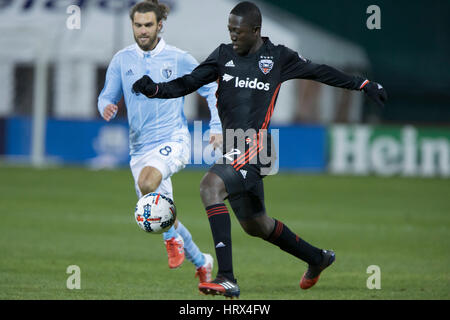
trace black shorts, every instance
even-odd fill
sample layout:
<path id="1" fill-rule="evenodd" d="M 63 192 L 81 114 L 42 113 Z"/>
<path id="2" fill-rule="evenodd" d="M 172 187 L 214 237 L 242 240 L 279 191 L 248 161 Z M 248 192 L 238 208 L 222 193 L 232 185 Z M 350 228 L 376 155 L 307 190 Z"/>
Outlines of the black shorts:
<path id="1" fill-rule="evenodd" d="M 228 196 L 227 198 L 236 216 L 240 220 L 247 220 L 265 214 L 263 178 L 260 174 L 260 170 L 257 166 L 249 164 L 244 165 L 240 170 L 236 170 L 231 164 L 215 164 L 208 170 L 218 175 L 224 182 Z"/>

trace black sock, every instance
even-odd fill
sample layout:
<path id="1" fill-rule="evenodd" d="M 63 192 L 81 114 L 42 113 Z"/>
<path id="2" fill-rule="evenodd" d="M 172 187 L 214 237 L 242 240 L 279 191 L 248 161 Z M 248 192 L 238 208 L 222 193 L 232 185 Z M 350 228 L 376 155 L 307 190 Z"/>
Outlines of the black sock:
<path id="1" fill-rule="evenodd" d="M 300 238 L 295 234 L 286 226 L 281 222 L 275 219 L 275 224 L 274 229 L 269 237 L 265 240 L 270 242 L 276 245 L 281 249 L 308 263 L 308 264 L 315 265 L 319 264 L 322 260 L 322 256 L 321 252 L 322 250 L 313 246 Z"/>
<path id="2" fill-rule="evenodd" d="M 231 229 L 231 222 L 228 210 L 224 203 L 220 203 L 207 207 L 206 210 L 211 229 L 214 242 L 218 267 L 218 275 L 223 276 L 232 281 L 235 281 L 232 263 L 232 252 Z"/>

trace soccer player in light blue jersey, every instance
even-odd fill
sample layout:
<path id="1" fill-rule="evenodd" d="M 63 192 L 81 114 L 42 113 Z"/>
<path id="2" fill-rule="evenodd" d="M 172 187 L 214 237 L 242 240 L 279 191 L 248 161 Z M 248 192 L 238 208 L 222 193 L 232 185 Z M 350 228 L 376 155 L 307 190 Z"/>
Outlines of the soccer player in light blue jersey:
<path id="1" fill-rule="evenodd" d="M 103 118 L 108 121 L 115 117 L 118 110 L 117 104 L 123 95 L 126 104 L 129 126 L 130 153 L 131 157 L 130 165 L 135 184 L 136 191 L 139 198 L 151 192 L 159 192 L 173 199 L 171 176 L 185 167 L 190 157 L 190 135 L 187 128 L 187 123 L 183 110 L 184 98 L 168 99 L 149 99 L 143 95 L 132 94 L 132 84 L 144 75 L 148 75 L 159 82 L 172 80 L 189 73 L 198 65 L 197 61 L 188 53 L 167 44 L 159 35 L 163 25 L 162 21 L 167 18 L 168 7 L 155 0 L 137 3 L 131 10 L 130 15 L 134 36 L 136 43 L 116 53 L 108 68 L 104 87 L 98 99 L 98 109 Z M 168 254 L 170 268 L 180 267 L 186 256 L 194 265 L 200 282 L 210 282 L 213 265 L 212 255 L 202 253 L 194 242 L 189 231 L 178 220 L 163 236 Z M 217 148 L 222 142 L 222 129 L 216 106 L 216 82 L 199 88 L 198 93 L 207 99 L 211 114 L 210 127 L 210 143 Z"/>

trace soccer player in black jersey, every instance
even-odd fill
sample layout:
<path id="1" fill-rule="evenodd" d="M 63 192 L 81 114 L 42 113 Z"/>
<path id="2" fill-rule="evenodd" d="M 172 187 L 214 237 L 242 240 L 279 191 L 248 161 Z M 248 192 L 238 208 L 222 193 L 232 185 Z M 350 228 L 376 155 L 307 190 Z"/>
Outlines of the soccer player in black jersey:
<path id="1" fill-rule="evenodd" d="M 206 84 L 218 80 L 217 105 L 224 132 L 224 158 L 212 166 L 202 179 L 200 187 L 201 198 L 207 213 L 215 245 L 218 264 L 218 272 L 216 278 L 211 283 L 199 283 L 199 290 L 206 294 L 221 294 L 227 297 L 239 297 L 240 291 L 233 273 L 232 256 L 231 225 L 229 213 L 223 201 L 227 199 L 243 229 L 251 236 L 259 237 L 279 247 L 286 252 L 306 262 L 309 266 L 300 281 L 300 287 L 305 290 L 311 287 L 318 281 L 320 273 L 335 261 L 335 253 L 330 250 L 323 250 L 313 246 L 294 233 L 280 221 L 267 215 L 264 202 L 263 179 L 267 173 L 267 167 L 273 164 L 267 161 L 267 157 L 273 159 L 270 136 L 267 132 L 281 83 L 290 79 L 308 79 L 346 89 L 363 91 L 378 104 L 382 107 L 387 98 L 384 88 L 379 84 L 360 77 L 347 75 L 327 65 L 316 64 L 283 45 L 275 45 L 267 38 L 261 36 L 261 14 L 259 8 L 251 2 L 245 1 L 236 5 L 229 14 L 228 27 L 232 44 L 221 44 L 208 58 L 189 74 L 166 83 L 154 83 L 148 76 L 144 76 L 133 85 L 133 91 L 137 94 L 141 93 L 150 98 L 174 98 L 189 94 Z M 229 136 L 230 129 L 244 134 Z"/>

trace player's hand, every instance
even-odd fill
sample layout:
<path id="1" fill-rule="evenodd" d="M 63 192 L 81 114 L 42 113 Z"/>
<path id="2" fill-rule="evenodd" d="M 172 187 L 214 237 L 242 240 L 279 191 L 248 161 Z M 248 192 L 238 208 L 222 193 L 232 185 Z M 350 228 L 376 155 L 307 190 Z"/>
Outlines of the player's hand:
<path id="1" fill-rule="evenodd" d="M 379 84 L 375 82 L 369 82 L 364 86 L 362 90 L 366 93 L 366 95 L 370 98 L 381 107 L 383 107 L 385 102 L 386 102 L 388 97 L 387 96 L 386 90 Z"/>
<path id="2" fill-rule="evenodd" d="M 110 104 L 106 106 L 103 112 L 102 116 L 105 120 L 109 122 L 110 120 L 114 118 L 118 110 L 118 106 L 113 104 Z"/>
<path id="3" fill-rule="evenodd" d="M 158 91 L 158 85 L 155 83 L 153 81 L 148 75 L 144 75 L 141 79 L 137 80 L 133 85 L 132 90 L 135 94 L 141 93 L 150 98 L 154 97 Z"/>
<path id="4" fill-rule="evenodd" d="M 222 134 L 210 134 L 210 138 L 209 143 L 213 145 L 213 148 L 214 150 L 218 148 L 219 149 L 223 148 L 222 147 L 223 142 L 223 138 Z"/>

